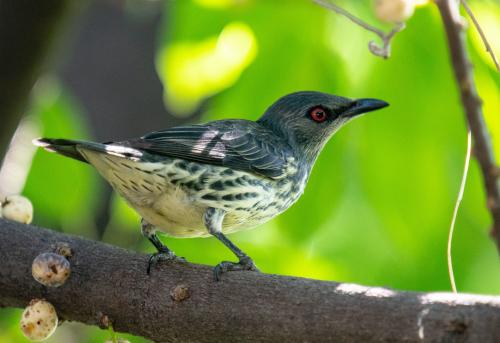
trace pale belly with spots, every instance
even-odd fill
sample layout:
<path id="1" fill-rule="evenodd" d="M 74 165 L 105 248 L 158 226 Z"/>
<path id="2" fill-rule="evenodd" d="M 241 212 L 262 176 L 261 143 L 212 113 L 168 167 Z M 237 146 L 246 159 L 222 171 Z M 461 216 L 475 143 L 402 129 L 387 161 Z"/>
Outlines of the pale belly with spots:
<path id="1" fill-rule="evenodd" d="M 160 162 L 142 162 L 85 150 L 81 152 L 87 159 L 128 203 L 148 222 L 161 231 L 175 237 L 205 237 L 210 235 L 203 223 L 203 215 L 208 207 L 226 210 L 222 230 L 225 234 L 251 228 L 266 222 L 285 210 L 301 195 L 305 184 L 305 178 L 298 183 L 279 181 L 263 178 L 246 172 L 230 170 L 226 168 L 175 159 L 170 159 Z"/>

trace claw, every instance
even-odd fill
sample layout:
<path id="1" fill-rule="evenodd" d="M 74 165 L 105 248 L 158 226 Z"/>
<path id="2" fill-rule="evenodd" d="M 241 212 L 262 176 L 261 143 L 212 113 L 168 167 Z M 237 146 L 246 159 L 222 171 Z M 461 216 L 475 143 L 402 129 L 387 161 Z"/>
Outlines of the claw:
<path id="1" fill-rule="evenodd" d="M 150 274 L 151 266 L 153 266 L 163 261 L 182 262 L 186 262 L 186 258 L 177 256 L 174 252 L 168 249 L 163 249 L 160 251 L 156 252 L 152 254 L 151 255 L 148 260 L 147 272 L 148 276 Z"/>
<path id="2" fill-rule="evenodd" d="M 213 270 L 214 277 L 215 281 L 220 281 L 221 274 L 231 271 L 252 271 L 261 272 L 256 266 L 251 258 L 246 256 L 241 258 L 239 262 L 224 261 L 215 266 Z"/>

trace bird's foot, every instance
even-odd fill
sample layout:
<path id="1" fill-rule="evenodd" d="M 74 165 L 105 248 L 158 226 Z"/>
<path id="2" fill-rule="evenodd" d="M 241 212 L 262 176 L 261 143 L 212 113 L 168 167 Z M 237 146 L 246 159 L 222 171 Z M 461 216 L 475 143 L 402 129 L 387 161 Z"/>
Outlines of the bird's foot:
<path id="1" fill-rule="evenodd" d="M 241 261 L 237 262 L 224 261 L 215 266 L 213 270 L 214 276 L 215 281 L 219 281 L 222 274 L 231 271 L 252 271 L 261 272 L 256 266 L 251 258 L 247 256 L 245 256 L 239 260 Z"/>
<path id="2" fill-rule="evenodd" d="M 147 271 L 148 276 L 150 273 L 151 267 L 154 266 L 160 262 L 164 261 L 175 262 L 186 262 L 186 259 L 184 257 L 180 257 L 176 255 L 173 251 L 165 247 L 161 247 L 158 251 L 154 253 L 149 257 Z"/>

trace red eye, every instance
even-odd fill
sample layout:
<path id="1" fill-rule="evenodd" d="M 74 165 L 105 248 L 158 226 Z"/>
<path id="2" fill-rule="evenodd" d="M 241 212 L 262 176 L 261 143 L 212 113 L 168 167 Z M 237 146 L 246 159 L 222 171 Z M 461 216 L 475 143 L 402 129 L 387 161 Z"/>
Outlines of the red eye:
<path id="1" fill-rule="evenodd" d="M 324 121 L 327 119 L 327 115 L 325 110 L 321 107 L 314 107 L 310 112 L 310 116 L 314 121 L 319 122 L 319 123 Z"/>

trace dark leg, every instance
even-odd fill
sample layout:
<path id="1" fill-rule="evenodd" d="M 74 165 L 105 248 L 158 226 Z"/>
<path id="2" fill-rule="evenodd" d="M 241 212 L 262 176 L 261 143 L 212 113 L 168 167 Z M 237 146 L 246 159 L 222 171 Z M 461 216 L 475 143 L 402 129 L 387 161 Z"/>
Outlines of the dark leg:
<path id="1" fill-rule="evenodd" d="M 209 208 L 204 215 L 204 222 L 209 232 L 226 246 L 238 257 L 239 261 L 238 263 L 227 261 L 223 261 L 214 267 L 214 277 L 216 281 L 219 281 L 222 274 L 229 271 L 237 271 L 244 270 L 259 271 L 250 257 L 230 241 L 222 232 L 222 222 L 226 211 L 219 209 Z"/>
<path id="2" fill-rule="evenodd" d="M 259 271 L 250 257 L 236 246 L 221 232 L 212 234 L 217 238 L 225 245 L 238 257 L 239 261 L 238 263 L 227 261 L 223 261 L 214 267 L 214 277 L 216 281 L 219 281 L 222 274 L 229 271 L 237 271 L 244 270 Z"/>
<path id="3" fill-rule="evenodd" d="M 144 237 L 148 238 L 149 241 L 156 247 L 157 251 L 151 255 L 148 261 L 147 274 L 151 274 L 150 273 L 151 266 L 157 265 L 156 264 L 161 261 L 180 261 L 185 262 L 184 258 L 176 256 L 176 254 L 161 242 L 157 235 L 155 234 L 155 230 L 153 226 L 142 219 L 141 222 L 141 231 Z"/>

